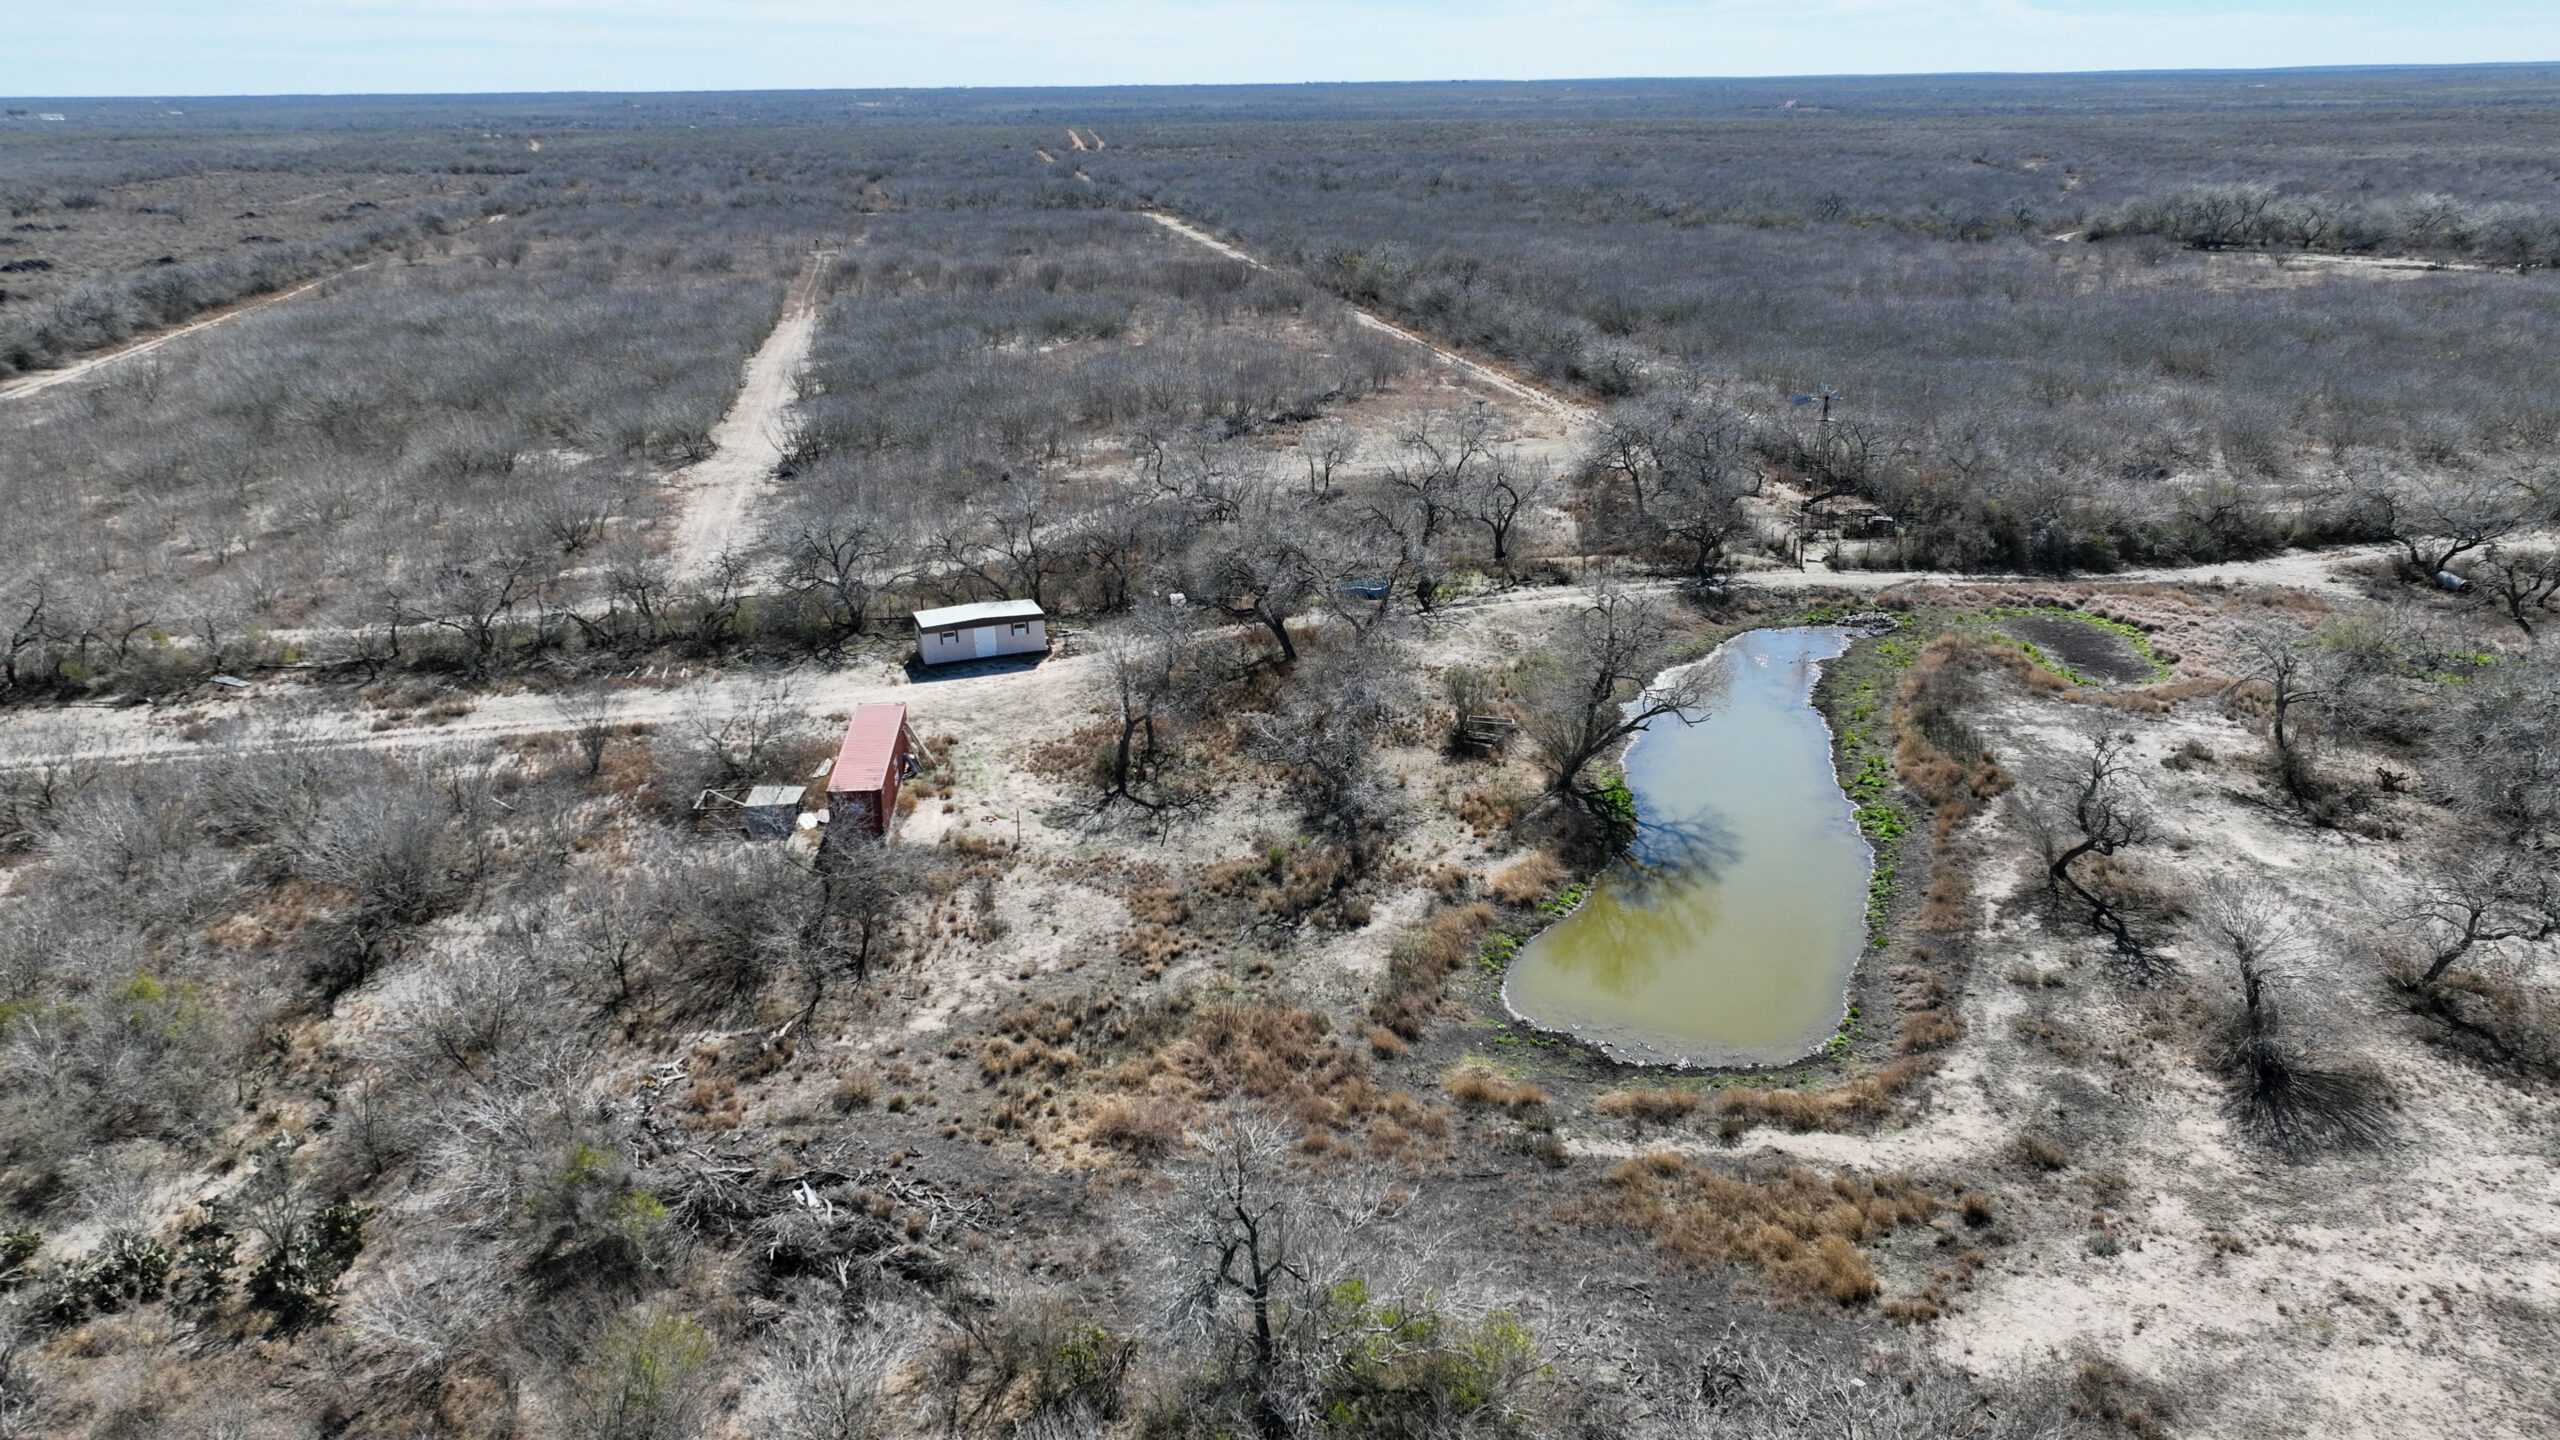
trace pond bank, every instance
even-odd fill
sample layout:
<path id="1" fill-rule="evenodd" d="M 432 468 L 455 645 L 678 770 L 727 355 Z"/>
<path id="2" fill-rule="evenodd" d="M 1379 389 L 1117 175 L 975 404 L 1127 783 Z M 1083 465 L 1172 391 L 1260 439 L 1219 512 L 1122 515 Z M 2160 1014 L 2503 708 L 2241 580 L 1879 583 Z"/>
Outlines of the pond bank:
<path id="1" fill-rule="evenodd" d="M 1848 984 L 1867 942 L 1871 852 L 1834 771 L 1833 734 L 1812 698 L 1820 665 L 1844 653 L 1860 632 L 1840 625 L 1745 631 L 1699 663 L 1719 670 L 1707 714 L 1694 724 L 1660 720 L 1631 746 L 1624 763 L 1642 827 L 1636 851 L 1604 873 L 1582 905 L 1522 948 L 1502 987 L 1506 1008 L 1526 1025 L 1576 1038 L 1623 1062 L 1691 1068 L 1784 1065 L 1819 1050 L 1836 1034 L 1846 1011 Z"/>

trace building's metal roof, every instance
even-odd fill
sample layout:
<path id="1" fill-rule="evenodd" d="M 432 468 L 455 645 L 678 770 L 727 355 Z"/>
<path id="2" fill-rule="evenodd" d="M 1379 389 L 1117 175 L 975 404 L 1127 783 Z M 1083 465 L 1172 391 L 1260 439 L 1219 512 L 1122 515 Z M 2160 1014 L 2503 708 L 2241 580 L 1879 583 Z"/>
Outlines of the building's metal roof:
<path id="1" fill-rule="evenodd" d="M 767 784 L 753 787 L 749 792 L 744 803 L 747 808 L 756 809 L 786 806 L 797 806 L 804 799 L 805 791 L 803 786 L 784 784 Z"/>
<path id="2" fill-rule="evenodd" d="M 1043 618 L 1043 611 L 1036 601 L 1010 600 L 973 603 L 914 612 L 914 620 L 919 630 L 953 629 L 1007 621 Z"/>
<path id="3" fill-rule="evenodd" d="M 893 703 L 872 703 L 856 706 L 826 787 L 832 794 L 882 791 L 905 721 L 905 706 Z"/>

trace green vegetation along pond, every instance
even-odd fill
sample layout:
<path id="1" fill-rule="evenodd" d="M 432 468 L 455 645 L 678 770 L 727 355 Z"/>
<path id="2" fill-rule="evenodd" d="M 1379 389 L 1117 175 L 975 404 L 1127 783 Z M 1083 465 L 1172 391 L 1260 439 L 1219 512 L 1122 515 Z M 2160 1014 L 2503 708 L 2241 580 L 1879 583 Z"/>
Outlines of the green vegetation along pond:
<path id="1" fill-rule="evenodd" d="M 1522 948 L 1504 983 L 1505 1001 L 1516 1016 L 1542 1029 L 1572 1034 L 1628 1062 L 1695 1066 L 1774 1065 L 1798 1060 L 1827 1043 L 1845 1014 L 1847 981 L 1866 943 L 1867 891 L 1874 857 L 1835 778 L 1829 728 L 1811 700 L 1821 662 L 1841 655 L 1859 632 L 1827 626 L 1752 631 L 1736 637 L 1699 663 L 1716 669 L 1707 712 L 1693 723 L 1659 719 L 1632 743 L 1624 763 L 1642 834 L 1633 854 L 1603 876 L 1581 906 Z"/>

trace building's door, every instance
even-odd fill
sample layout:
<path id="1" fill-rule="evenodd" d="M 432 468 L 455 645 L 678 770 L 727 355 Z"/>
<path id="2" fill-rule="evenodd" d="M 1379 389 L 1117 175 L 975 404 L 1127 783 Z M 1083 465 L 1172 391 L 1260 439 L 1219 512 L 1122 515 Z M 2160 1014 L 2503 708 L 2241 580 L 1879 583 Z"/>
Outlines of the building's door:
<path id="1" fill-rule="evenodd" d="M 994 626 L 981 625 L 973 628 L 971 633 L 974 645 L 974 655 L 980 659 L 996 654 L 996 631 Z"/>

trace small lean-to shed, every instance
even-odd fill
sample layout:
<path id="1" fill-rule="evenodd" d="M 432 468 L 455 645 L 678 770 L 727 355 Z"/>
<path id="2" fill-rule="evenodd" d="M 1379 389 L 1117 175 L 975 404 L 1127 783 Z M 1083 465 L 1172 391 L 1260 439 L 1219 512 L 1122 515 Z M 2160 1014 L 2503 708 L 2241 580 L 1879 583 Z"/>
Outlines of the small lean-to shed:
<path id="1" fill-rule="evenodd" d="M 923 664 L 934 665 L 974 659 L 1045 652 L 1048 645 L 1043 611 L 1036 601 L 1024 600 L 981 602 L 914 612 L 919 656 Z"/>
<path id="2" fill-rule="evenodd" d="M 862 826 L 885 838 L 895 817 L 898 788 L 911 748 L 903 704 L 873 703 L 856 706 L 845 739 L 826 780 L 830 827 Z"/>
<path id="3" fill-rule="evenodd" d="M 743 831 L 747 839 L 788 839 L 794 831 L 805 797 L 804 786 L 789 784 L 767 784 L 752 787 L 743 803 Z"/>

